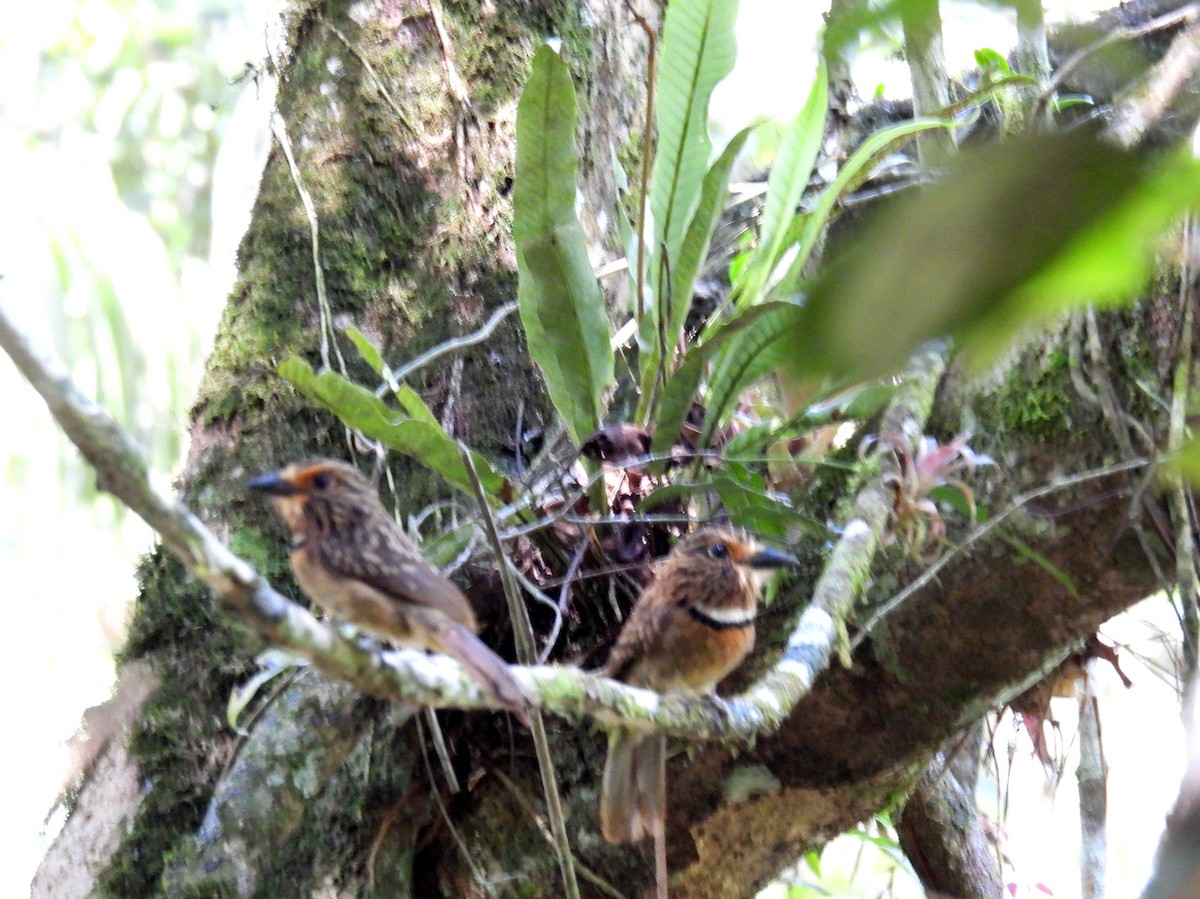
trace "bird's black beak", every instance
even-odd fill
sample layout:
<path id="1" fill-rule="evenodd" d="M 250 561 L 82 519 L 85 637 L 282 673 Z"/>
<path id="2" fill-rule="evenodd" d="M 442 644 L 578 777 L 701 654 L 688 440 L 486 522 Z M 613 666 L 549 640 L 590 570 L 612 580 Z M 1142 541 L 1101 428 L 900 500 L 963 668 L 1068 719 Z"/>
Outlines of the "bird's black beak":
<path id="1" fill-rule="evenodd" d="M 746 559 L 745 564 L 753 568 L 779 568 L 799 565 L 799 560 L 788 553 L 767 548 Z"/>
<path id="2" fill-rule="evenodd" d="M 259 476 L 249 481 L 245 485 L 247 489 L 258 491 L 272 495 L 281 496 L 294 495 L 302 491 L 291 483 L 283 478 L 277 470 Z"/>

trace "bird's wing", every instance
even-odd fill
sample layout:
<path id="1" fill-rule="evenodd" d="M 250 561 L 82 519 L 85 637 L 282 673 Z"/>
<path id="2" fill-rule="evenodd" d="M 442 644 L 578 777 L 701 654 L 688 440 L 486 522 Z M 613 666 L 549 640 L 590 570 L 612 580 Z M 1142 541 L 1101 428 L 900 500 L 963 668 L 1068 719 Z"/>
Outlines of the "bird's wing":
<path id="1" fill-rule="evenodd" d="M 605 668 L 606 676 L 636 685 L 641 685 L 638 669 L 638 664 L 647 657 L 653 655 L 664 623 L 662 619 L 672 611 L 659 600 L 655 585 L 651 585 L 633 608 L 611 652 Z"/>
<path id="2" fill-rule="evenodd" d="M 332 540 L 328 534 L 319 544 L 319 550 L 327 566 L 334 574 L 356 579 L 389 596 L 439 611 L 473 631 L 478 630 L 474 613 L 469 602 L 459 589 L 424 558 L 417 547 L 389 523 L 387 528 L 372 527 L 357 529 L 350 538 Z"/>

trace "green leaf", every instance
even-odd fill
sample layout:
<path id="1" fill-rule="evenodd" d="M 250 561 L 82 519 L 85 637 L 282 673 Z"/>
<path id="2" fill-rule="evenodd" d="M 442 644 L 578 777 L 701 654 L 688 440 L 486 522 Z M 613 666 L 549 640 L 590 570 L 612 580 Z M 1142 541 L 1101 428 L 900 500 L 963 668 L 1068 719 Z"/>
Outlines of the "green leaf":
<path id="1" fill-rule="evenodd" d="M 799 515 L 785 503 L 785 497 L 769 494 L 762 476 L 743 465 L 727 461 L 723 474 L 714 479 L 713 486 L 717 492 L 732 523 L 753 533 L 782 540 L 786 538 L 790 526 L 799 523 Z"/>
<path id="2" fill-rule="evenodd" d="M 804 107 L 786 132 L 771 169 L 759 233 L 759 242 L 735 288 L 736 302 L 741 305 L 754 304 L 761 299 L 771 274 L 778 262 L 796 214 L 796 210 L 810 177 L 823 137 L 827 110 L 828 88 L 826 67 L 822 59 Z"/>
<path id="3" fill-rule="evenodd" d="M 981 70 L 1002 75 L 1009 75 L 1013 74 L 1008 62 L 1004 56 L 992 48 L 980 48 L 973 51 L 977 67 Z"/>
<path id="4" fill-rule="evenodd" d="M 828 223 L 837 201 L 854 190 L 870 176 L 872 166 L 881 158 L 895 152 L 922 132 L 938 128 L 954 127 L 950 120 L 922 118 L 890 127 L 873 134 L 863 142 L 851 157 L 842 167 L 834 181 L 828 185 L 807 217 L 797 244 L 797 249 L 786 273 L 771 295 L 781 297 L 795 293 L 799 290 L 805 267 L 821 235 Z"/>
<path id="5" fill-rule="evenodd" d="M 736 57 L 735 22 L 739 0 L 673 0 L 667 7 L 659 56 L 657 110 L 657 142 L 651 180 L 650 203 L 654 226 L 652 249 L 656 259 L 650 275 L 659 303 L 667 290 L 666 270 L 677 262 L 684 236 L 697 204 L 712 150 L 708 132 L 708 105 L 714 86 L 732 70 Z M 661 256 L 665 249 L 667 266 Z"/>
<path id="6" fill-rule="evenodd" d="M 1084 304 L 1117 302 L 1142 288 L 1150 270 L 1156 238 L 1200 200 L 1200 164 L 1179 152 L 1148 163 L 1079 129 L 1072 133 L 1016 139 L 962 154 L 953 170 L 942 181 L 887 206 L 846 252 L 826 266 L 805 299 L 805 314 L 792 333 L 796 369 L 867 376 L 895 371 L 919 343 L 933 336 L 958 336 L 979 365 L 996 356 L 1016 335 L 1036 322 Z"/>
<path id="7" fill-rule="evenodd" d="M 355 327 L 348 327 L 343 331 L 358 351 L 363 360 L 378 374 L 383 375 L 386 366 L 378 349 Z"/>
<path id="8" fill-rule="evenodd" d="M 583 232 L 575 215 L 576 165 L 574 138 L 576 115 L 575 92 L 567 66 L 550 47 L 544 45 L 537 52 L 517 110 L 517 145 L 513 202 L 513 233 L 516 246 L 519 278 L 518 301 L 530 354 L 544 374 L 551 399 L 564 420 L 576 444 L 600 427 L 604 392 L 613 379 L 614 365 L 603 295 L 593 273 Z"/>
<path id="9" fill-rule="evenodd" d="M 675 442 L 698 389 L 708 362 L 728 343 L 744 331 L 753 327 L 762 318 L 773 315 L 795 315 L 798 308 L 786 302 L 767 302 L 751 308 L 731 319 L 725 320 L 701 342 L 693 345 L 667 383 L 659 408 L 651 449 L 652 454 L 666 453 Z"/>
<path id="10" fill-rule="evenodd" d="M 1164 462 L 1160 474 L 1171 475 L 1180 475 L 1194 485 L 1200 484 L 1200 438 L 1195 438 L 1186 442 L 1168 458 Z"/>
<path id="11" fill-rule="evenodd" d="M 695 282 L 708 251 L 714 229 L 725 209 L 730 171 L 755 126 L 749 126 L 734 136 L 708 171 L 704 179 L 699 200 L 672 269 L 672 284 L 661 305 L 669 307 L 668 323 L 665 330 L 668 360 L 679 338 L 693 297 Z M 638 420 L 649 420 L 653 414 L 652 402 L 654 384 L 660 365 L 665 365 L 657 333 L 659 312 L 644 315 L 639 333 L 641 377 L 641 406 L 637 416 Z"/>
<path id="12" fill-rule="evenodd" d="M 450 486 L 465 492 L 474 492 L 459 453 L 459 445 L 436 423 L 411 417 L 390 408 L 370 391 L 331 371 L 316 374 L 308 363 L 297 357 L 290 357 L 279 364 L 279 374 L 292 383 L 301 394 L 325 407 L 346 424 L 390 449 L 408 455 L 443 477 Z M 508 493 L 509 483 L 483 458 L 473 452 L 472 456 L 484 488 L 494 497 Z"/>
<path id="13" fill-rule="evenodd" d="M 389 383 L 395 382 L 379 351 L 357 328 L 349 327 L 344 331 L 366 363 Z M 418 394 L 405 384 L 401 384 L 392 392 L 404 409 L 411 417 L 440 427 L 440 424 L 425 402 Z"/>
<path id="14" fill-rule="evenodd" d="M 775 371 L 794 358 L 795 331 L 804 315 L 803 307 L 792 303 L 777 301 L 755 305 L 751 310 L 763 309 L 767 310 L 720 348 L 708 384 L 705 420 L 698 447 L 708 447 L 713 435 L 723 424 L 743 391 L 764 376 Z"/>

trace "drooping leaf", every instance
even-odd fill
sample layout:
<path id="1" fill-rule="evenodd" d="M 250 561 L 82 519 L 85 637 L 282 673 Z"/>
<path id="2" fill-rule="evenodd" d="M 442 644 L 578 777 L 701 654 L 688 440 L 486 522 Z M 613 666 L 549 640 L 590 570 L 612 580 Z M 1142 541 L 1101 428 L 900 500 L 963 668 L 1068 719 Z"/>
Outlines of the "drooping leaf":
<path id="1" fill-rule="evenodd" d="M 465 492 L 473 491 L 459 452 L 459 446 L 435 421 L 421 420 L 390 408 L 370 391 L 348 380 L 336 372 L 324 371 L 318 374 L 302 359 L 290 357 L 279 364 L 279 374 L 293 384 L 301 394 L 325 407 L 348 425 L 392 450 L 404 453 L 440 475 L 451 486 Z M 483 458 L 473 453 L 475 465 L 485 489 L 493 496 L 502 496 L 508 492 L 507 480 Z"/>
<path id="2" fill-rule="evenodd" d="M 1078 599 L 1079 595 L 1072 578 L 1064 571 L 1053 563 L 1044 555 L 1036 551 L 1024 541 L 1013 535 L 1000 534 L 1001 538 L 1012 547 L 1020 558 L 1031 562 L 1041 568 L 1052 578 L 1073 598 Z"/>
<path id="3" fill-rule="evenodd" d="M 682 241 L 697 205 L 712 149 L 708 133 L 708 105 L 714 86 L 732 70 L 736 57 L 735 22 L 739 0 L 676 0 L 667 7 L 659 56 L 656 154 L 651 179 L 650 205 L 654 224 L 652 250 L 655 256 L 651 277 L 659 304 L 668 288 L 667 271 L 679 258 Z M 661 253 L 666 252 L 666 266 Z"/>
<path id="4" fill-rule="evenodd" d="M 378 374 L 383 375 L 386 365 L 380 352 L 357 327 L 347 327 L 344 332 L 358 351 L 363 360 Z"/>
<path id="5" fill-rule="evenodd" d="M 549 46 L 542 46 L 535 55 L 531 72 L 519 102 L 516 125 L 517 145 L 513 199 L 513 233 L 516 246 L 519 278 L 518 301 L 530 354 L 545 376 L 549 394 L 576 442 L 600 427 L 604 392 L 613 379 L 614 363 L 603 296 L 592 271 L 584 235 L 575 214 L 576 166 L 574 139 L 576 116 L 575 92 L 567 65 Z"/>
<path id="6" fill-rule="evenodd" d="M 671 286 L 661 305 L 670 309 L 664 329 L 668 361 L 681 332 L 693 297 L 695 283 L 708 251 L 714 229 L 725 207 L 730 171 L 755 126 L 751 126 L 742 130 L 731 139 L 722 153 L 709 169 L 703 181 L 700 198 L 673 266 Z M 665 364 L 657 331 L 660 315 L 656 312 L 643 317 L 640 337 L 641 395 L 637 420 L 648 420 L 653 414 L 651 400 L 654 395 L 653 385 L 661 364 Z"/>
<path id="7" fill-rule="evenodd" d="M 769 493 L 761 474 L 739 463 L 727 461 L 721 474 L 715 478 L 713 484 L 732 523 L 753 533 L 781 540 L 786 537 L 789 527 L 800 523 L 798 515 L 782 495 Z"/>
<path id="8" fill-rule="evenodd" d="M 759 232 L 759 241 L 735 287 L 737 302 L 742 305 L 756 303 L 762 298 L 769 279 L 779 259 L 796 214 L 796 210 L 810 177 L 822 141 L 828 104 L 827 71 L 822 59 L 805 105 L 785 133 L 771 169 Z"/>
<path id="9" fill-rule="evenodd" d="M 395 382 L 379 351 L 357 328 L 349 327 L 345 332 L 366 363 L 390 384 Z M 436 418 L 422 398 L 406 384 L 399 384 L 393 394 L 410 417 L 441 427 Z"/>
<path id="10" fill-rule="evenodd" d="M 941 335 L 958 336 L 979 363 L 990 359 L 1024 328 L 1082 303 L 1110 303 L 1127 298 L 1143 285 L 1152 263 L 1155 240 L 1188 208 L 1200 202 L 1200 164 L 1178 152 L 1149 163 L 1082 130 L 1070 133 L 1018 139 L 964 153 L 946 178 L 885 208 L 850 248 L 826 267 L 804 300 L 805 313 L 791 335 L 797 369 L 868 376 L 894 371 L 923 339 Z"/>

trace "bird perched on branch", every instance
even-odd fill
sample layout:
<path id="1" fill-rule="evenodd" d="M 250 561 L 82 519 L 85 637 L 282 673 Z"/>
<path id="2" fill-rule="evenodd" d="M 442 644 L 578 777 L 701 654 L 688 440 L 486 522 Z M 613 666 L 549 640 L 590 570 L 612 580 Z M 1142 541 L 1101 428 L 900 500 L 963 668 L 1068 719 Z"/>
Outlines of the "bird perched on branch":
<path id="1" fill-rule="evenodd" d="M 373 485 L 354 467 L 339 461 L 318 458 L 299 462 L 250 480 L 247 487 L 269 494 L 275 511 L 292 534 L 291 565 L 303 592 L 334 614 L 403 646 L 425 648 L 454 657 L 497 701 L 527 725 L 529 700 L 505 662 L 476 636 L 478 628 L 473 608 L 460 590 L 425 559 L 384 508 Z"/>
<path id="2" fill-rule="evenodd" d="M 696 532 L 676 546 L 634 606 L 611 653 L 604 673 L 628 684 L 661 692 L 706 693 L 741 663 L 754 644 L 757 606 L 763 582 L 773 569 L 797 563 L 789 554 L 761 547 L 743 535 L 716 529 Z M 661 842 L 665 813 L 665 739 L 663 735 L 622 728 L 611 733 L 602 786 L 600 808 L 601 829 L 606 840 L 615 843 L 635 841 L 649 834 Z"/>

